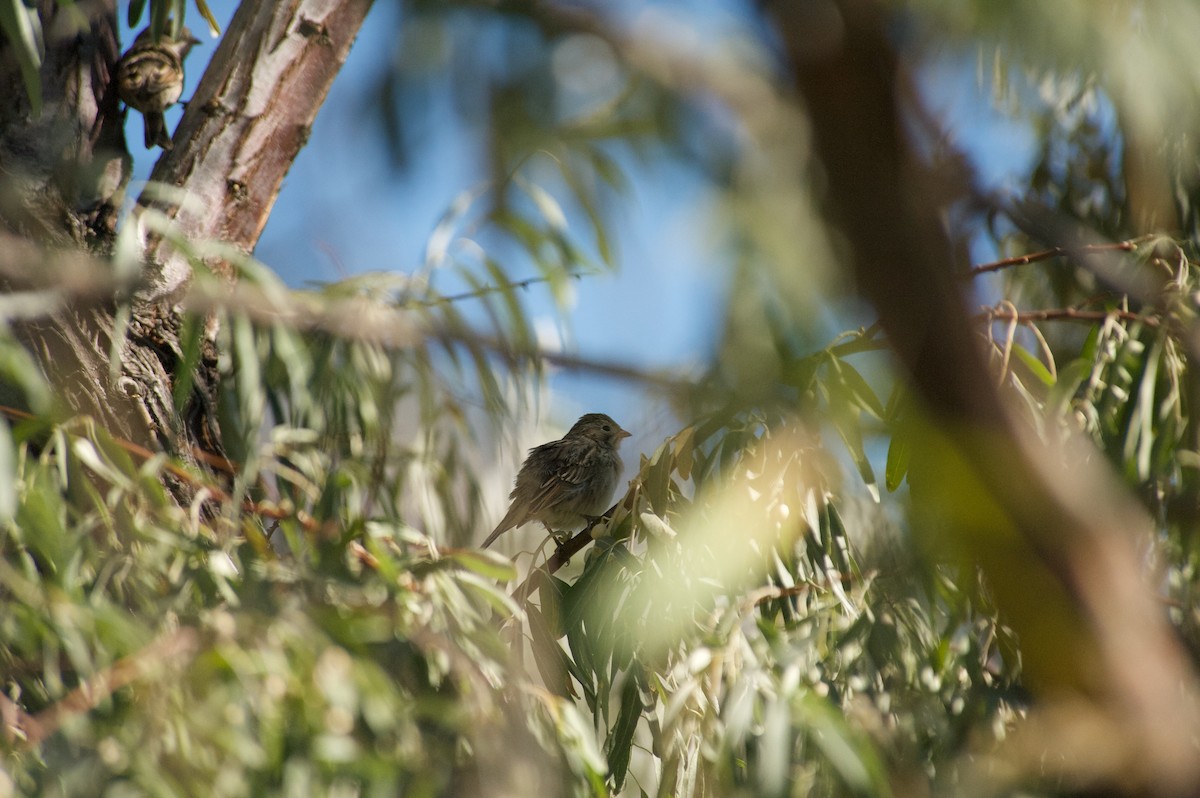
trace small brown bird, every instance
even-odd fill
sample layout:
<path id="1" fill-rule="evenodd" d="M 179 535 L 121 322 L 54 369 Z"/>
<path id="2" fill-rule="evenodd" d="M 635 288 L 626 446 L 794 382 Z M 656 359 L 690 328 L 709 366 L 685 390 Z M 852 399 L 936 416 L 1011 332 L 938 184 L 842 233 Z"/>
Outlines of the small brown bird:
<path id="1" fill-rule="evenodd" d="M 118 95 L 128 106 L 141 112 L 144 120 L 144 142 L 148 149 L 156 145 L 166 150 L 172 149 L 171 139 L 167 131 L 163 112 L 179 100 L 183 90 L 184 80 L 183 61 L 193 45 L 199 42 L 186 27 L 181 29 L 179 39 L 172 39 L 165 30 L 157 40 L 152 38 L 150 28 L 143 30 L 126 53 L 122 56 L 117 65 L 116 80 Z"/>
<path id="2" fill-rule="evenodd" d="M 591 518 L 601 514 L 607 509 L 622 470 L 622 463 L 617 451 L 620 441 L 630 435 L 606 414 L 593 413 L 582 416 L 563 438 L 531 449 L 516 478 L 514 488 L 510 494 L 511 504 L 504 517 L 482 545 L 485 549 L 503 533 L 531 521 L 540 521 L 552 535 L 582 527 Z"/>

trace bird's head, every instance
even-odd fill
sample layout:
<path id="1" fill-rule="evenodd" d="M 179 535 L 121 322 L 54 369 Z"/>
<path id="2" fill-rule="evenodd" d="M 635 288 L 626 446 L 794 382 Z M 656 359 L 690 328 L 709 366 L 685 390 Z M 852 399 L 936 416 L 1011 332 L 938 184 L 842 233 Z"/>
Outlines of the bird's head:
<path id="1" fill-rule="evenodd" d="M 630 436 L 629 432 L 623 429 L 610 417 L 604 414 L 596 413 L 583 415 L 573 426 L 565 437 L 581 437 L 590 439 L 600 443 L 614 447 L 618 446 L 621 440 Z"/>

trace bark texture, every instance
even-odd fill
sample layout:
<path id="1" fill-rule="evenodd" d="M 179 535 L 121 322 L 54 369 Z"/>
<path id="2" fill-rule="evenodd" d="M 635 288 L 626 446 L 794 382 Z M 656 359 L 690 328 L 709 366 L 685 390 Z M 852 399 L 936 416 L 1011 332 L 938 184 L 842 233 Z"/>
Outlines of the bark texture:
<path id="1" fill-rule="evenodd" d="M 371 5 L 370 0 L 306 0 L 296 3 L 245 2 L 239 7 L 179 125 L 176 147 L 159 161 L 152 175 L 153 181 L 186 188 L 189 202 L 183 207 L 142 200 L 173 217 L 180 232 L 190 240 L 214 240 L 231 244 L 247 253 L 252 251 L 263 229 L 290 165 L 306 142 L 315 117 L 347 55 Z M 161 266 L 153 289 L 156 295 L 169 296 L 181 289 L 191 273 L 188 265 L 167 241 L 153 243 L 149 258 Z M 231 279 L 235 277 L 233 265 L 216 260 L 209 265 Z"/>
<path id="2" fill-rule="evenodd" d="M 0 286 L 19 313 L 13 328 L 49 381 L 63 416 L 89 416 L 113 435 L 153 451 L 164 450 L 192 465 L 201 464 L 197 452 L 220 453 L 217 407 L 217 361 L 213 340 L 203 339 L 198 365 L 188 376 L 190 391 L 179 408 L 174 392 L 184 358 L 180 337 L 183 316 L 173 302 L 192 279 L 191 264 L 162 239 L 144 234 L 145 264 L 139 277 L 124 283 L 104 267 L 116 241 L 116 225 L 131 165 L 123 135 L 123 112 L 111 80 L 122 50 L 114 0 L 85 0 L 72 5 L 43 0 L 39 9 L 46 34 L 42 115 L 33 118 L 15 56 L 0 39 L 0 205 Z M 127 223 L 146 229 L 140 214 L 150 206 L 174 220 L 176 234 L 193 241 L 224 241 L 249 254 L 257 242 L 288 169 L 307 139 L 309 129 L 370 7 L 370 0 L 303 0 L 289 4 L 250 0 L 242 2 L 176 132 L 174 148 L 157 163 L 152 178 L 179 188 L 189 199 L 182 208 L 142 198 Z M 21 408 L 27 403 L 19 391 L 0 386 L 0 401 Z M 230 263 L 209 264 L 233 280 Z M 175 486 L 178 500 L 188 502 L 187 487 Z"/>

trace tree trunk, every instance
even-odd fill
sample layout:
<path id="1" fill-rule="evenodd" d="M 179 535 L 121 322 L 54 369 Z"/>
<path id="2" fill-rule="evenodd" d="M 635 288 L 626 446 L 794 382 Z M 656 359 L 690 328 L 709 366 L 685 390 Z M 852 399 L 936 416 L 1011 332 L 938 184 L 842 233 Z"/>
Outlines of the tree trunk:
<path id="1" fill-rule="evenodd" d="M 248 254 L 253 250 L 287 171 L 298 152 L 370 6 L 370 0 L 305 0 L 290 4 L 251 0 L 241 4 L 181 121 L 174 145 L 155 166 L 153 179 L 182 189 L 191 200 L 183 208 L 142 197 L 127 223 L 138 225 L 145 262 L 134 284 L 121 284 L 114 268 L 98 271 L 95 265 L 114 253 L 117 222 L 131 163 L 123 136 L 123 116 L 111 79 L 120 52 L 116 6 L 111 0 L 85 0 L 70 6 L 44 0 L 39 8 L 46 36 L 46 56 L 41 72 L 44 108 L 35 120 L 15 58 L 6 40 L 0 40 L 0 186 L 0 283 L 22 312 L 13 329 L 35 359 L 65 414 L 90 416 L 110 434 L 153 451 L 163 450 L 195 467 L 197 451 L 221 454 L 216 416 L 217 362 L 212 336 L 205 336 L 182 410 L 173 396 L 183 357 L 181 312 L 175 303 L 192 279 L 192 264 L 162 237 L 146 233 L 144 210 L 151 207 L 173 221 L 172 235 L 192 242 L 223 241 Z M 27 403 L 16 389 L 0 386 L 0 401 L 19 407 Z M 233 282 L 236 265 L 220 260 L 208 264 Z M 62 271 L 61 264 L 72 263 L 86 273 Z M 188 501 L 187 489 L 177 485 L 176 498 Z M 91 254 L 97 258 L 69 257 L 70 252 Z"/>

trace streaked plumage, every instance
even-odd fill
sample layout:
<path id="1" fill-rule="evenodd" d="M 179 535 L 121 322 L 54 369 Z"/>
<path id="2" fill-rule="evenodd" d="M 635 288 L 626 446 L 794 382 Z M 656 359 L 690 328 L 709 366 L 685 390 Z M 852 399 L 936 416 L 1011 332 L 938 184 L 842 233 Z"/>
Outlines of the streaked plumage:
<path id="1" fill-rule="evenodd" d="M 531 449 L 518 474 L 510 496 L 511 504 L 506 514 L 482 545 L 486 548 L 503 533 L 531 521 L 540 521 L 553 534 L 580 528 L 591 518 L 603 513 L 608 507 L 622 470 L 622 463 L 617 451 L 620 441 L 630 435 L 607 415 L 594 413 L 582 416 L 563 438 Z"/>
<path id="2" fill-rule="evenodd" d="M 151 36 L 151 32 L 149 27 L 140 33 L 131 47 L 121 58 L 117 65 L 116 82 L 118 95 L 128 106 L 137 110 L 143 114 L 145 144 L 147 148 L 157 145 L 165 149 L 172 149 L 171 141 L 162 112 L 180 99 L 184 83 L 183 60 L 193 45 L 198 42 L 185 27 L 181 30 L 179 39 L 173 40 L 165 33 L 156 41 Z"/>

